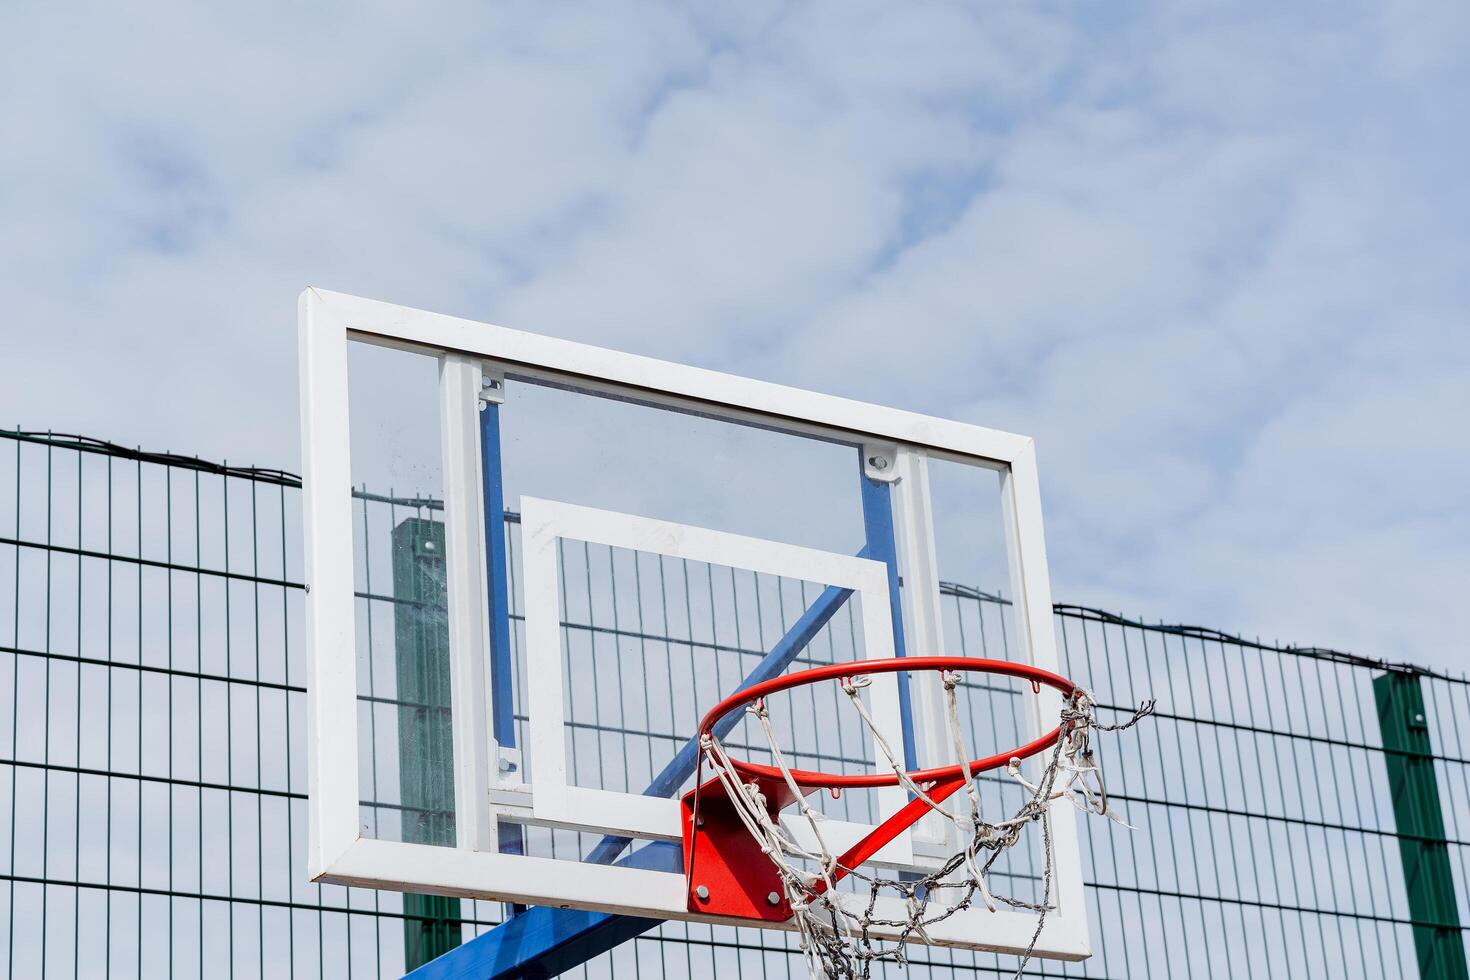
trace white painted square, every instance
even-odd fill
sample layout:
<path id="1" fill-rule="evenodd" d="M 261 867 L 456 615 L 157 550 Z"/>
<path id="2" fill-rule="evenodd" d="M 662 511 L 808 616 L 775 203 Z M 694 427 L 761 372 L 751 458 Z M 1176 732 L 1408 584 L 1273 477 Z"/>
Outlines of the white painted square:
<path id="1" fill-rule="evenodd" d="M 681 839 L 680 801 L 570 785 L 566 768 L 564 695 L 569 681 L 564 672 L 556 542 L 566 539 L 850 589 L 860 598 L 865 656 L 875 660 L 894 656 L 885 565 L 871 560 L 652 519 L 530 497 L 521 498 L 521 516 L 527 652 L 529 739 L 533 812 L 536 819 L 552 825 L 656 839 Z M 884 674 L 873 677 L 871 711 L 882 732 L 902 733 L 896 675 Z M 833 820 L 823 826 L 835 846 L 841 850 L 873 830 L 872 826 Z M 907 831 L 876 856 L 879 861 L 906 862 L 913 859 Z M 879 812 L 892 813 L 907 800 L 901 788 L 879 790 Z M 869 759 L 882 759 L 875 744 Z"/>

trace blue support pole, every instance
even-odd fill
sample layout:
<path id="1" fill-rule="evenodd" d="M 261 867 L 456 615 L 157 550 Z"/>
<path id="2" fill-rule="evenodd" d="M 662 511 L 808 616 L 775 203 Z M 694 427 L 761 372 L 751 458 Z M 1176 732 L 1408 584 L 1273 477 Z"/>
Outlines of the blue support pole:
<path id="1" fill-rule="evenodd" d="M 867 557 L 884 562 L 887 567 L 894 654 L 898 657 L 906 656 L 896 541 L 892 511 L 891 484 L 871 479 L 866 475 L 863 456 L 859 454 L 859 466 L 866 545 L 864 551 Z M 899 672 L 897 678 L 901 722 L 904 744 L 904 765 L 910 772 L 917 769 L 911 696 L 908 672 Z"/>
<path id="2" fill-rule="evenodd" d="M 514 717 L 514 687 L 509 617 L 510 604 L 499 414 L 500 404 L 482 399 L 480 417 L 480 439 L 486 546 L 487 587 L 490 625 L 491 701 L 492 734 L 499 747 L 514 748 L 516 744 Z M 501 853 L 524 854 L 523 829 L 502 821 L 499 825 L 499 845 Z"/>

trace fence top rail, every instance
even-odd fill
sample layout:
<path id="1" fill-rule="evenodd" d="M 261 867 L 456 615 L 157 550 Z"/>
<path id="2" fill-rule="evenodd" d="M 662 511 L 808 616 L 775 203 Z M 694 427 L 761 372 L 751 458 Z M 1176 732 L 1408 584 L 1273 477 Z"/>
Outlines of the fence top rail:
<path id="1" fill-rule="evenodd" d="M 22 442 L 32 443 L 128 460 L 294 488 L 301 488 L 301 476 L 280 469 L 248 466 L 237 466 L 205 460 L 198 457 L 168 452 L 157 452 L 128 447 L 93 437 L 67 433 L 0 429 L 0 437 Z"/>
<path id="2" fill-rule="evenodd" d="M 1068 618 L 1173 635 L 1270 652 L 1274 652 L 1361 668 L 1411 674 L 1460 685 L 1470 685 L 1470 680 L 1416 664 L 1378 659 L 1322 647 L 1284 645 L 1255 640 L 1211 628 L 1181 624 L 1152 623 L 1126 617 L 1095 608 L 1065 603 L 1054 603 L 1054 612 Z"/>
<path id="3" fill-rule="evenodd" d="M 1412 663 L 1373 658 L 1329 648 L 1265 642 L 1211 628 L 1182 624 L 1151 623 L 1088 606 L 1055 602 L 1053 612 L 1065 618 L 1223 644 L 1373 670 L 1404 673 L 1463 686 L 1470 686 L 1470 678 L 1460 677 Z M 268 467 L 236 466 L 171 452 L 153 452 L 83 435 L 48 431 L 0 429 L 1 438 L 268 484 L 300 489 L 302 477 L 289 471 Z M 940 582 L 941 594 L 1006 605 L 1011 601 L 998 594 L 951 582 Z M 442 502 L 425 498 L 401 498 L 372 493 L 364 487 L 353 491 L 354 496 L 366 501 L 441 509 Z M 519 522 L 519 514 L 507 512 L 508 521 Z"/>

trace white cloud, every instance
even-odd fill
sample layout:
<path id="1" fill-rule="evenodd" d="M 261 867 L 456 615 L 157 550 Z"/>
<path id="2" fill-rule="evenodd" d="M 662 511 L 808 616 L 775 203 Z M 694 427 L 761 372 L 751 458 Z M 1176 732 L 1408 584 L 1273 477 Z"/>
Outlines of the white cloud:
<path id="1" fill-rule="evenodd" d="M 1049 11 L 1023 6 L 821 4 L 707 9 L 438 5 L 255 10 L 247 17 L 173 3 L 78 19 L 58 7 L 11 5 L 0 18 L 6 96 L 0 99 L 0 292 L 7 310 L 0 410 L 12 421 L 275 465 L 296 463 L 294 296 L 307 282 L 1033 432 L 1040 440 L 1057 595 L 1145 614 L 1449 665 L 1466 656 L 1462 594 L 1470 583 L 1467 299 L 1465 49 L 1470 30 L 1460 4 L 1425 2 L 1388 8 L 1341 6 L 1328 13 L 1250 5 Z"/>

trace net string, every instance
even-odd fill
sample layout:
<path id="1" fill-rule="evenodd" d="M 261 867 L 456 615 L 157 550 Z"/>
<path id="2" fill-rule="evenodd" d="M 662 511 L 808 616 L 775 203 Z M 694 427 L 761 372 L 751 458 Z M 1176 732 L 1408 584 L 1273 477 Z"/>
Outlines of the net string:
<path id="1" fill-rule="evenodd" d="M 1078 687 L 1062 700 L 1061 731 L 1035 784 L 1024 779 L 1019 758 L 1011 758 L 1004 771 L 1029 795 L 1011 817 L 995 823 L 985 822 L 974 772 L 965 781 L 968 815 L 958 816 L 928 795 L 935 783 L 920 785 L 910 777 L 863 703 L 862 691 L 872 683 L 871 675 L 857 674 L 839 681 L 899 785 L 959 829 L 964 844 L 931 874 L 908 878 L 884 878 L 840 865 L 820 827 L 825 817 L 811 806 L 786 762 L 764 698 L 755 700 L 744 710 L 759 722 L 774 761 L 813 837 L 815 848 L 801 847 L 781 826 L 756 780 L 746 781 L 718 738 L 709 733 L 700 738 L 703 751 L 745 826 L 777 870 L 790 905 L 805 964 L 812 978 L 868 980 L 874 962 L 906 963 L 906 946 L 912 941 L 932 942 L 926 929 L 970 907 L 977 894 L 992 913 L 1002 905 L 1037 913 L 1037 923 L 1014 976 L 1019 977 L 1033 954 L 1053 902 L 1054 854 L 1049 809 L 1057 801 L 1067 801 L 1083 813 L 1102 816 L 1129 827 L 1108 803 L 1106 787 L 1091 746 L 1091 731 L 1117 732 L 1131 727 L 1153 711 L 1154 701 L 1144 701 L 1128 720 L 1109 725 L 1096 721 L 1094 695 Z M 1041 901 L 1035 902 L 992 892 L 985 880 L 999 858 L 1022 839 L 1026 827 L 1041 824 L 1043 865 Z M 962 675 L 959 671 L 941 670 L 949 733 L 959 760 L 968 759 L 956 691 Z M 866 883 L 868 895 L 861 908 L 834 888 L 838 874 Z M 876 909 L 884 894 L 904 899 L 903 919 L 881 918 Z M 935 901 L 940 894 L 952 895 L 947 904 Z M 802 861 L 816 865 L 816 872 L 802 868 Z M 895 937 L 885 940 L 874 935 L 876 930 Z"/>

